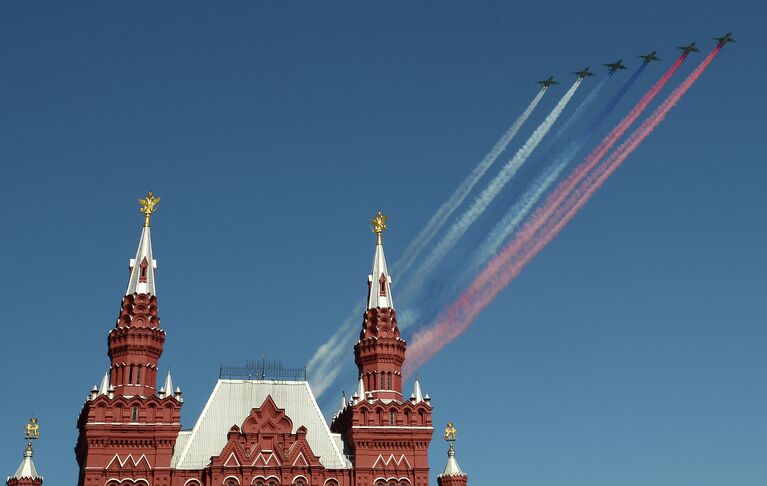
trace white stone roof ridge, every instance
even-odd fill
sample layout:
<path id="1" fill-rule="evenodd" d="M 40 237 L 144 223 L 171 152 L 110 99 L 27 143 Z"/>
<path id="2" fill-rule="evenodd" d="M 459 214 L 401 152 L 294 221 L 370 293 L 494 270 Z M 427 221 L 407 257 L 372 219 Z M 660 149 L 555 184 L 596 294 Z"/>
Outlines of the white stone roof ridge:
<path id="1" fill-rule="evenodd" d="M 176 469 L 184 470 L 204 468 L 210 461 L 210 457 L 218 455 L 227 442 L 227 434 L 232 425 L 240 426 L 249 415 L 251 410 L 262 405 L 267 396 L 271 396 L 277 407 L 284 410 L 293 423 L 293 434 L 303 425 L 307 430 L 307 440 L 314 453 L 319 456 L 323 466 L 329 469 L 348 469 L 352 465 L 343 454 L 331 433 L 307 382 L 303 381 L 249 380 L 219 379 L 188 438 L 174 452 L 172 464 Z"/>

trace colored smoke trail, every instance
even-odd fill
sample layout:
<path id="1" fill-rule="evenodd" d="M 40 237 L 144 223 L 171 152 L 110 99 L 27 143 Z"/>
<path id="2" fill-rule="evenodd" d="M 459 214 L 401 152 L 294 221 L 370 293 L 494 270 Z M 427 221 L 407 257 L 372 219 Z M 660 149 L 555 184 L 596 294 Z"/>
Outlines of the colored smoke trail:
<path id="1" fill-rule="evenodd" d="M 548 197 L 543 206 L 536 211 L 522 230 L 530 230 L 536 224 L 541 225 L 550 217 L 553 211 L 561 205 L 564 200 L 602 159 L 607 153 L 646 109 L 664 87 L 686 59 L 687 55 L 682 54 L 642 97 L 622 120 L 609 132 L 595 149 L 573 171 Z M 550 173 L 546 179 L 556 179 Z M 535 227 L 534 231 L 539 228 Z"/>
<path id="2" fill-rule="evenodd" d="M 442 227 L 449 217 L 465 199 L 480 179 L 506 149 L 508 145 L 531 115 L 541 100 L 547 89 L 543 88 L 537 94 L 523 112 L 508 129 L 481 161 L 463 181 L 448 199 L 442 205 L 412 242 L 408 246 L 400 259 L 395 265 L 393 272 L 399 275 L 399 279 L 407 271 L 420 253 Z"/>
<path id="3" fill-rule="evenodd" d="M 497 223 L 475 253 L 459 281 L 465 281 L 469 275 L 473 275 L 483 264 L 493 256 L 527 216 L 535 205 L 554 183 L 576 155 L 591 138 L 596 130 L 605 120 L 630 88 L 636 81 L 647 66 L 647 63 L 643 63 L 608 102 L 605 107 L 589 126 L 587 130 L 574 140 L 557 156 L 552 165 L 546 168 L 545 172 L 538 176 L 531 185 L 513 206 L 507 211 L 502 220 Z M 596 97 L 598 93 L 592 92 L 590 96 Z"/>
<path id="4" fill-rule="evenodd" d="M 582 79 L 578 78 L 573 84 L 545 119 L 536 129 L 533 133 L 510 161 L 506 163 L 499 173 L 475 200 L 472 204 L 450 228 L 447 233 L 436 245 L 423 263 L 418 267 L 414 277 L 404 291 L 404 295 L 411 295 L 423 285 L 424 281 L 432 272 L 445 255 L 450 251 L 471 225 L 485 210 L 529 157 L 559 117 L 581 84 Z M 400 328 L 407 328 L 407 323 L 401 322 Z"/>
<path id="5" fill-rule="evenodd" d="M 719 52 L 722 46 L 717 46 L 696 68 L 632 134 L 629 138 L 620 145 L 603 164 L 597 167 L 575 191 L 570 194 L 565 202 L 557 207 L 553 214 L 546 221 L 539 232 L 541 236 L 536 239 L 545 242 L 543 246 L 553 239 L 586 203 L 591 197 L 604 183 L 609 177 L 626 159 L 653 131 L 665 118 L 669 112 L 681 99 L 707 68 Z"/>
<path id="6" fill-rule="evenodd" d="M 408 376 L 445 346 L 465 331 L 479 314 L 569 222 L 593 194 L 659 124 L 710 64 L 721 49 L 719 45 L 706 58 L 669 96 L 632 134 L 628 139 L 617 148 L 600 169 L 584 185 L 585 189 L 573 194 L 560 218 L 554 218 L 545 227 L 535 216 L 523 229 L 518 236 L 507 245 L 502 252 L 492 259 L 467 289 L 438 319 L 434 324 L 416 334 L 409 345 L 406 375 Z M 543 221 L 550 221 L 544 215 L 552 213 L 562 202 L 557 202 L 555 208 L 539 213 Z M 542 225 L 544 230 L 537 234 Z"/>
<path id="7" fill-rule="evenodd" d="M 539 91 L 523 112 L 507 130 L 488 153 L 458 187 L 406 249 L 400 260 L 395 264 L 393 272 L 402 276 L 410 267 L 415 259 L 441 228 L 449 217 L 468 195 L 481 178 L 505 150 L 538 105 L 546 92 L 545 88 Z M 357 337 L 356 328 L 361 323 L 363 304 L 358 304 L 350 313 L 333 335 L 317 349 L 307 365 L 307 373 L 312 381 L 312 389 L 317 397 L 321 396 L 333 382 L 341 370 L 340 363 L 347 353 L 349 348 Z"/>

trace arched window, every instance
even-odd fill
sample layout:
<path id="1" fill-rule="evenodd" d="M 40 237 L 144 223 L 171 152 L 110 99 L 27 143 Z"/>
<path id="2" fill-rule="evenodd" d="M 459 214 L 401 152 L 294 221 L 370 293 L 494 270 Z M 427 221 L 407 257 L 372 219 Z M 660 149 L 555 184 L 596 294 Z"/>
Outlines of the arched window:
<path id="1" fill-rule="evenodd" d="M 141 382 L 141 372 L 142 368 L 139 364 L 136 369 L 136 384 L 140 384 Z"/>
<path id="2" fill-rule="evenodd" d="M 380 389 L 386 389 L 386 385 L 385 381 L 386 375 L 385 373 L 381 373 L 380 378 Z"/>
<path id="3" fill-rule="evenodd" d="M 395 425 L 396 423 L 396 417 L 395 412 L 394 410 L 390 410 L 389 417 L 389 424 L 391 425 Z"/>
<path id="4" fill-rule="evenodd" d="M 139 417 L 139 407 L 136 405 L 134 405 L 131 410 L 131 417 L 130 421 L 133 422 L 137 422 Z"/>
<path id="5" fill-rule="evenodd" d="M 393 389 L 392 382 L 392 374 L 390 371 L 387 375 L 388 379 L 388 387 L 387 389 L 391 390 Z"/>

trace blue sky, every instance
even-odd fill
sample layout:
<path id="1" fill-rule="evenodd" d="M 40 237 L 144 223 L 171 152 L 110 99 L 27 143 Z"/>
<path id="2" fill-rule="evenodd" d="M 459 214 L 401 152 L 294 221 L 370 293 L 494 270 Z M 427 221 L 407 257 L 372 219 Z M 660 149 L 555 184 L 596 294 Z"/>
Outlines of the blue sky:
<path id="1" fill-rule="evenodd" d="M 12 474 L 21 459 L 23 423 L 33 414 L 40 417 L 43 438 L 37 444 L 36 465 L 52 484 L 76 482 L 75 421 L 86 394 L 107 368 L 106 334 L 114 323 L 142 222 L 135 200 L 151 189 L 164 199 L 153 225 L 160 313 L 168 337 L 161 364 L 184 390 L 183 425 L 191 427 L 215 383 L 219 364 L 236 364 L 266 355 L 301 367 L 365 293 L 374 240 L 366 223 L 379 208 L 391 216 L 384 247 L 391 262 L 533 97 L 535 80 L 622 58 L 633 69 L 637 54 L 657 49 L 664 62 L 648 69 L 614 114 L 615 122 L 676 57 L 673 47 L 695 40 L 708 49 L 711 37 L 731 30 L 739 43 L 727 47 L 662 125 L 625 163 L 556 240 L 483 313 L 472 328 L 419 371 L 423 386 L 433 399 L 435 425 L 454 420 L 459 429 L 458 458 L 473 484 L 580 485 L 758 485 L 767 474 L 766 284 L 765 169 L 763 20 L 767 10 L 760 2 L 553 2 L 276 2 L 80 4 L 4 3 L 0 8 L 0 181 L 5 223 L 0 243 L 6 277 L 0 280 L 2 389 L 7 391 L 0 416 L 0 474 Z M 565 89 L 549 94 L 516 140 L 525 139 Z M 444 466 L 446 447 L 436 434 L 430 456 L 434 476 Z M 354 380 L 350 348 L 348 383 L 338 387 L 351 390 Z"/>

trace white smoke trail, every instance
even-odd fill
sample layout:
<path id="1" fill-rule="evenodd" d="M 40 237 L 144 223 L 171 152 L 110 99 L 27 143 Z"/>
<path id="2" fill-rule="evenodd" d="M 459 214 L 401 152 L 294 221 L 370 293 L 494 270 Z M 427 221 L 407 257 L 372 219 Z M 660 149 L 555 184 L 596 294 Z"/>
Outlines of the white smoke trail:
<path id="1" fill-rule="evenodd" d="M 524 111 L 496 143 L 492 149 L 488 152 L 482 160 L 462 182 L 449 198 L 442 205 L 412 242 L 406 248 L 403 255 L 393 268 L 393 272 L 401 278 L 407 271 L 420 253 L 436 234 L 455 210 L 465 199 L 480 179 L 504 151 L 537 106 L 546 92 L 546 88 L 542 88 Z"/>
<path id="2" fill-rule="evenodd" d="M 471 205 L 450 228 L 447 233 L 433 249 L 426 259 L 417 270 L 403 293 L 407 295 L 413 295 L 414 291 L 422 286 L 426 278 L 432 273 L 436 266 L 455 245 L 473 223 L 485 210 L 529 157 L 559 117 L 581 84 L 582 79 L 578 78 L 546 118 L 537 128 L 515 155 L 502 169 Z M 409 322 L 401 322 L 399 327 L 408 328 Z"/>
<path id="3" fill-rule="evenodd" d="M 313 392 L 318 399 L 334 381 L 341 368 L 341 358 L 349 354 L 353 344 L 358 336 L 358 329 L 361 325 L 364 307 L 364 301 L 360 301 L 352 310 L 334 334 L 321 346 L 317 350 L 307 365 L 307 373 Z"/>

